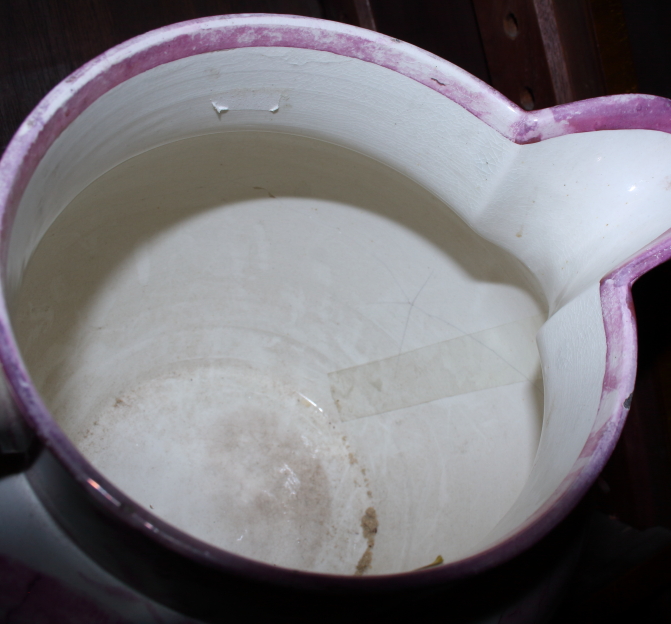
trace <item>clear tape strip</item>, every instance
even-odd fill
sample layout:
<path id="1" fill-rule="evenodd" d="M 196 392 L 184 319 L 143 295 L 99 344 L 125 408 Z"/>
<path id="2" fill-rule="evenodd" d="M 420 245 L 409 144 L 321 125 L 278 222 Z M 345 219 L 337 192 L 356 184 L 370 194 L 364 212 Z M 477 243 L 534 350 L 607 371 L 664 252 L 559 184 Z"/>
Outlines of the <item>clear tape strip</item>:
<path id="1" fill-rule="evenodd" d="M 414 406 L 444 398 L 526 381 L 536 384 L 542 389 L 540 358 L 536 344 L 536 335 L 545 320 L 545 316 L 539 315 L 441 342 L 384 359 L 329 373 L 332 397 L 343 421 L 347 421 Z"/>

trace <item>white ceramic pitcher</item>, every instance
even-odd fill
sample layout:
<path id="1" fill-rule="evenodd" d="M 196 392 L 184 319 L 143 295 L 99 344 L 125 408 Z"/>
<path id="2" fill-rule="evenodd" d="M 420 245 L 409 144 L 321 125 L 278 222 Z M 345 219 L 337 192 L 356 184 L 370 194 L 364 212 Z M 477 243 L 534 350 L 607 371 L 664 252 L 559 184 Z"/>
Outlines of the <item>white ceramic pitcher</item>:
<path id="1" fill-rule="evenodd" d="M 22 125 L 0 163 L 3 262 L 0 354 L 7 384 L 4 450 L 22 450 L 35 435 L 39 450 L 30 480 L 59 522 L 98 560 L 132 585 L 150 593 L 160 559 L 188 561 L 174 582 L 189 585 L 183 575 L 255 575 L 272 583 L 355 583 L 440 582 L 491 568 L 530 547 L 570 511 L 599 474 L 619 435 L 632 397 L 637 341 L 630 292 L 632 281 L 670 255 L 671 102 L 647 95 L 615 96 L 526 113 L 486 85 L 442 59 L 387 36 L 336 23 L 297 17 L 246 15 L 209 18 L 163 28 L 120 45 L 83 67 L 53 90 Z M 129 559 L 150 571 L 140 578 L 124 567 Z"/>

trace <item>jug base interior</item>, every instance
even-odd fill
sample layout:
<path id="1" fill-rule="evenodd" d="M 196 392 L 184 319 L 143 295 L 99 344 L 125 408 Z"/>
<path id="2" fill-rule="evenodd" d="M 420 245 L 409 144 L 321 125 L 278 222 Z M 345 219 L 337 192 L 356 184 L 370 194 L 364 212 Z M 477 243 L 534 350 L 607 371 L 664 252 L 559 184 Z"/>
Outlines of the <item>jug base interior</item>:
<path id="1" fill-rule="evenodd" d="M 226 132 L 173 142 L 125 161 L 89 185 L 55 220 L 28 264 L 13 314 L 18 341 L 34 381 L 59 424 L 96 468 L 141 505 L 184 531 L 226 550 L 283 567 L 338 574 L 385 574 L 417 569 L 441 556 L 448 562 L 470 554 L 514 503 L 532 468 L 542 421 L 542 385 L 535 335 L 546 313 L 517 260 L 473 232 L 446 205 L 410 179 L 361 154 L 323 141 L 273 132 Z"/>

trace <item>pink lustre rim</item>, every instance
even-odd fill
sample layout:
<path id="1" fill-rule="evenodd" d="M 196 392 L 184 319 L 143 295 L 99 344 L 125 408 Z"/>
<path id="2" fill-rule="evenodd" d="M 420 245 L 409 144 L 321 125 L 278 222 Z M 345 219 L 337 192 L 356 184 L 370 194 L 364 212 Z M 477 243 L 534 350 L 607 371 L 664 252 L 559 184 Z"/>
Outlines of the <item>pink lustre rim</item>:
<path id="1" fill-rule="evenodd" d="M 334 22 L 299 17 L 256 14 L 212 17 L 167 26 L 121 44 L 88 63 L 56 87 L 22 124 L 0 162 L 0 208 L 2 212 L 2 259 L 6 261 L 9 230 L 22 195 L 36 167 L 54 141 L 82 111 L 115 86 L 154 67 L 197 54 L 244 47 L 289 47 L 319 50 L 379 65 L 416 81 L 454 101 L 508 139 L 521 145 L 573 133 L 612 129 L 649 129 L 671 133 L 671 100 L 645 95 L 614 96 L 564 105 L 540 111 L 525 112 L 490 87 L 446 61 L 413 46 L 381 34 Z M 671 256 L 671 237 L 669 233 L 601 281 L 601 301 L 607 340 L 607 362 L 598 420 L 572 473 L 539 511 L 516 531 L 486 551 L 469 558 L 428 570 L 380 577 L 337 577 L 282 569 L 250 561 L 205 544 L 167 525 L 143 509 L 121 521 L 174 549 L 241 574 L 253 574 L 257 578 L 312 586 L 320 578 L 341 587 L 392 587 L 401 582 L 406 586 L 464 578 L 508 561 L 543 537 L 574 507 L 601 470 L 616 443 L 628 409 L 635 376 L 636 362 L 635 319 L 631 303 L 631 285 L 639 276 Z M 114 512 L 119 501 L 133 503 L 95 471 L 58 428 L 33 386 L 18 353 L 4 301 L 0 308 L 0 359 L 18 407 L 39 436 L 96 501 Z"/>

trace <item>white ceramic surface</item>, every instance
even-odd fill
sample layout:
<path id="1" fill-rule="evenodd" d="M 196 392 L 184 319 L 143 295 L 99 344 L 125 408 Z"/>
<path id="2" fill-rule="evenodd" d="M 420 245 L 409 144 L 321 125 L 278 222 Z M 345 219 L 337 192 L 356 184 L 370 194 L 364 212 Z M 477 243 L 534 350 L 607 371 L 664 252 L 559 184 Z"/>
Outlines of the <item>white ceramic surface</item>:
<path id="1" fill-rule="evenodd" d="M 86 188 L 56 220 L 29 263 L 17 307 L 16 327 L 32 377 L 59 423 L 94 465 L 130 496 L 180 528 L 228 550 L 287 567 L 351 575 L 369 546 L 360 524 L 368 508 L 374 509 L 379 526 L 370 571 L 382 573 L 416 568 L 437 558 L 456 559 L 484 537 L 513 503 L 530 472 L 540 432 L 542 392 L 535 334 L 545 316 L 513 258 L 477 236 L 439 200 L 397 172 L 357 153 L 327 143 L 279 133 L 228 132 L 174 142 L 127 161 Z"/>
<path id="2" fill-rule="evenodd" d="M 453 67 L 400 42 L 380 43 L 376 62 L 343 53 L 283 45 L 276 43 L 213 51 L 166 62 L 120 82 L 81 110 L 40 159 L 20 201 L 9 240 L 5 285 L 20 348 L 33 380 L 54 417 L 89 460 L 118 487 L 154 513 L 198 538 L 257 560 L 313 572 L 387 574 L 415 569 L 441 556 L 449 563 L 496 548 L 528 528 L 579 481 L 594 452 L 585 444 L 606 426 L 621 427 L 622 401 L 632 391 L 631 352 L 620 385 L 607 386 L 608 352 L 600 290 L 602 278 L 669 228 L 671 136 L 652 130 L 608 130 L 561 136 L 562 119 L 543 126 L 552 138 L 528 144 L 513 141 L 523 113 Z M 202 29 L 256 26 L 320 30 L 321 41 L 352 35 L 349 27 L 272 16 L 231 18 Z M 127 57 L 171 34 L 150 36 L 115 53 Z M 535 336 L 538 327 L 544 399 Z"/>

